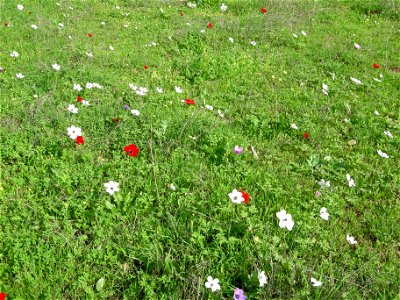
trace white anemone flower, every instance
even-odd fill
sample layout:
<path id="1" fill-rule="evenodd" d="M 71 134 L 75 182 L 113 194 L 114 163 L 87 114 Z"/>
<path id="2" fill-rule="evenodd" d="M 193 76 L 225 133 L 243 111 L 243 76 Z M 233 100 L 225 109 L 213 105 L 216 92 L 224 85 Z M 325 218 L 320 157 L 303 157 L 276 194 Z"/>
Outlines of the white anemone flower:
<path id="1" fill-rule="evenodd" d="M 33 25 L 32 23 L 31 28 L 36 30 L 37 28 L 38 30 L 38 26 L 34 24 Z"/>
<path id="2" fill-rule="evenodd" d="M 145 96 L 147 94 L 148 90 L 146 87 L 140 87 L 138 88 L 140 89 L 136 90 L 136 94 L 141 96 Z"/>
<path id="3" fill-rule="evenodd" d="M 258 278 L 260 286 L 260 287 L 264 287 L 264 286 L 267 282 L 267 278 L 265 274 L 265 271 L 258 271 Z"/>
<path id="4" fill-rule="evenodd" d="M 323 83 L 322 86 L 322 90 L 323 94 L 328 95 L 328 92 L 329 88 L 327 84 Z"/>
<path id="5" fill-rule="evenodd" d="M 362 83 L 359 79 L 351 77 L 350 76 L 351 81 L 358 85 L 362 85 Z"/>
<path id="6" fill-rule="evenodd" d="M 177 86 L 175 86 L 175 89 L 176 93 L 183 93 L 183 89 Z"/>
<path id="7" fill-rule="evenodd" d="M 54 64 L 52 64 L 52 68 L 57 71 L 61 70 L 60 69 L 60 65 L 56 63 Z"/>
<path id="8" fill-rule="evenodd" d="M 361 48 L 361 46 L 359 44 L 355 43 L 354 44 L 355 49 L 357 49 L 357 50 Z"/>
<path id="9" fill-rule="evenodd" d="M 390 131 L 384 131 L 384 134 L 390 138 L 393 139 L 393 136 Z"/>
<path id="10" fill-rule="evenodd" d="M 132 108 L 131 112 L 133 115 L 137 116 L 141 115 L 140 114 L 139 110 L 133 109 Z"/>
<path id="11" fill-rule="evenodd" d="M 378 155 L 379 155 L 384 158 L 386 159 L 389 158 L 388 154 L 384 152 L 380 151 L 382 150 L 377 150 Z"/>
<path id="12" fill-rule="evenodd" d="M 245 200 L 241 192 L 236 190 L 235 188 L 231 193 L 228 194 L 229 197 L 233 203 L 238 204 L 239 204 L 245 201 Z"/>
<path id="13" fill-rule="evenodd" d="M 15 51 L 14 51 L 9 55 L 14 58 L 15 58 L 19 57 L 19 53 Z"/>
<path id="14" fill-rule="evenodd" d="M 347 234 L 346 239 L 351 245 L 357 244 L 357 242 L 353 236 L 348 235 Z"/>
<path id="15" fill-rule="evenodd" d="M 73 89 L 77 91 L 81 91 L 82 89 L 81 85 L 79 84 L 73 84 Z"/>
<path id="16" fill-rule="evenodd" d="M 320 211 L 320 217 L 325 220 L 328 221 L 329 219 L 329 215 L 331 215 L 327 212 L 327 208 L 326 207 L 322 207 Z"/>
<path id="17" fill-rule="evenodd" d="M 224 12 L 227 10 L 227 7 L 223 2 L 220 7 L 220 9 L 223 13 Z"/>
<path id="18" fill-rule="evenodd" d="M 18 10 L 22 11 L 24 8 L 24 6 L 20 4 L 18 4 L 17 7 Z"/>
<path id="19" fill-rule="evenodd" d="M 106 192 L 110 194 L 111 195 L 115 194 L 114 193 L 119 191 L 119 184 L 118 182 L 110 181 L 108 183 L 104 183 L 105 189 L 106 187 Z"/>
<path id="20" fill-rule="evenodd" d="M 229 37 L 229 41 L 232 43 L 234 43 L 234 39 L 231 37 Z"/>
<path id="21" fill-rule="evenodd" d="M 286 211 L 284 210 L 279 211 L 281 212 L 276 213 L 276 215 L 279 219 L 280 220 L 279 225 L 280 228 L 286 228 L 290 231 L 291 231 L 294 225 L 294 220 L 293 222 L 291 214 L 286 213 Z"/>
<path id="22" fill-rule="evenodd" d="M 346 178 L 348 182 L 350 188 L 351 187 L 355 187 L 356 185 L 354 179 L 353 180 L 349 174 L 346 174 Z"/>
<path id="23" fill-rule="evenodd" d="M 156 89 L 157 93 L 161 94 L 162 92 L 163 94 L 163 89 L 161 87 L 157 87 Z"/>
<path id="24" fill-rule="evenodd" d="M 21 73 L 17 73 L 16 76 L 17 79 L 22 79 L 26 76 Z"/>
<path id="25" fill-rule="evenodd" d="M 322 179 L 317 183 L 320 185 L 321 189 L 330 187 L 330 181 L 326 181 L 323 179 Z"/>
<path id="26" fill-rule="evenodd" d="M 220 288 L 219 279 L 215 278 L 214 280 L 211 276 L 208 276 L 207 281 L 205 284 L 205 287 L 211 289 L 213 293 L 217 291 L 221 289 Z"/>
<path id="27" fill-rule="evenodd" d="M 322 282 L 315 279 L 316 278 L 311 278 L 311 282 L 314 287 L 318 287 L 322 285 Z"/>
<path id="28" fill-rule="evenodd" d="M 76 114 L 78 113 L 78 109 L 75 105 L 71 104 L 70 104 L 67 109 L 71 112 L 71 113 Z"/>
<path id="29" fill-rule="evenodd" d="M 252 46 L 256 46 L 257 43 L 255 41 L 251 41 L 250 43 Z"/>
<path id="30" fill-rule="evenodd" d="M 294 123 L 292 123 L 291 126 L 292 129 L 294 129 L 298 130 L 298 126 Z"/>
<path id="31" fill-rule="evenodd" d="M 82 136 L 82 133 L 81 128 L 73 126 L 67 128 L 67 133 L 70 137 L 71 139 L 75 139 L 79 136 Z"/>

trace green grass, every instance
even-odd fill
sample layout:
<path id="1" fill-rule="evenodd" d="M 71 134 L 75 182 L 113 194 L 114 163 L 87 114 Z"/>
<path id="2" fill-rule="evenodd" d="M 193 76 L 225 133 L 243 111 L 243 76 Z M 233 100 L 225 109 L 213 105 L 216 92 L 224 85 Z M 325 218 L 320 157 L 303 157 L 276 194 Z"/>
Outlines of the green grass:
<path id="1" fill-rule="evenodd" d="M 180 1 L 63 1 L 28 1 L 0 0 L 0 66 L 5 69 L 0 75 L 0 290 L 7 293 L 7 299 L 231 299 L 234 288 L 242 288 L 248 299 L 400 299 L 400 176 L 399 169 L 400 123 L 400 4 L 398 0 L 295 1 L 223 0 L 229 10 L 220 12 L 220 1 L 202 0 L 193 10 Z M 250 205 L 234 205 L 227 195 L 234 189 L 242 189 L 251 194 Z M 292 232 L 280 228 L 275 214 L 282 209 L 291 213 L 295 224 Z M 82 128 L 85 145 L 77 145 L 66 133 L 71 124 Z M 213 293 L 204 286 L 208 276 L 220 279 L 221 291 Z M 119 182 L 120 191 L 110 197 L 103 184 L 111 180 Z M 84 86 L 88 82 L 98 82 L 104 89 L 72 90 L 75 82 Z M 136 159 L 126 155 L 122 148 L 133 143 L 141 149 Z M 145 97 L 137 96 L 129 87 L 129 82 L 150 89 Z M 258 286 L 257 270 L 265 270 L 268 281 L 264 288 Z M 319 212 L 324 205 L 331 214 L 328 223 L 320 218 Z M 331 188 L 321 190 L 317 182 L 322 179 L 330 180 Z M 137 118 L 124 108 L 125 103 L 142 113 Z M 357 187 L 349 188 L 345 177 L 348 172 L 355 181 Z M 246 147 L 242 155 L 235 155 L 232 150 L 235 145 Z M 74 115 L 64 109 L 74 103 L 80 112 Z M 322 287 L 311 287 L 311 276 L 323 282 Z M 188 106 L 180 101 L 186 98 L 195 99 L 196 106 Z M 355 237 L 359 244 L 352 246 L 346 240 L 348 234 Z M 78 95 L 91 102 L 85 107 L 76 101 Z M 329 85 L 329 96 L 322 95 L 322 82 Z M 377 155 L 378 148 L 390 155 L 388 160 Z M 251 145 L 257 150 L 258 160 L 247 150 Z M 364 85 L 356 86 L 349 77 L 359 78 Z M 184 94 L 176 94 L 174 86 L 183 87 Z M 62 65 L 58 73 L 50 66 L 55 63 Z M 381 72 L 384 76 L 381 83 L 373 81 Z M 17 59 L 9 55 L 14 50 L 21 54 Z M 392 140 L 383 133 L 386 129 L 394 135 Z M 16 80 L 15 73 L 23 73 L 25 78 Z M 291 122 L 297 124 L 299 130 L 290 129 Z M 213 105 L 214 111 L 204 109 L 204 105 Z M 164 93 L 158 94 L 155 87 L 163 87 Z M 378 63 L 382 69 L 373 69 L 372 63 Z M 260 12 L 261 6 L 269 10 L 265 15 Z M 224 119 L 217 115 L 218 108 L 224 113 Z M 26 7 L 20 12 L 16 4 L 22 4 Z M 167 188 L 175 183 L 176 192 Z"/>

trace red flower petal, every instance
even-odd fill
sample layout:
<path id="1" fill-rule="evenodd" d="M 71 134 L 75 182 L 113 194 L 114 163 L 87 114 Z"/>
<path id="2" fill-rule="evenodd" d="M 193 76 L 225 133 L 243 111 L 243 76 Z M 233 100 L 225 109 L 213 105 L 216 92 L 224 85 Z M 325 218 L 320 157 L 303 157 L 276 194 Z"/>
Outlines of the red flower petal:
<path id="1" fill-rule="evenodd" d="M 145 70 L 149 68 L 148 67 L 146 64 L 144 67 Z"/>
<path id="2" fill-rule="evenodd" d="M 78 95 L 77 100 L 78 102 L 82 102 L 83 98 L 79 96 Z"/>
<path id="3" fill-rule="evenodd" d="M 243 191 L 241 191 L 242 195 L 243 199 L 244 197 L 244 201 L 247 205 L 249 203 L 250 195 L 247 193 Z"/>
<path id="4" fill-rule="evenodd" d="M 135 144 L 131 144 L 129 145 L 125 147 L 124 146 L 124 150 L 129 156 L 136 157 L 138 155 L 139 151 L 139 150 Z"/>
<path id="5" fill-rule="evenodd" d="M 212 22 L 211 24 L 210 21 L 207 25 L 208 28 L 213 28 Z"/>
<path id="6" fill-rule="evenodd" d="M 379 69 L 380 67 L 378 64 L 374 63 L 373 66 L 375 69 Z"/>
<path id="7" fill-rule="evenodd" d="M 114 122 L 117 123 L 119 122 L 119 119 L 118 118 L 114 118 Z"/>
<path id="8" fill-rule="evenodd" d="M 187 98 L 189 99 L 185 99 L 185 103 L 189 105 L 195 105 L 195 101 L 191 99 Z"/>
<path id="9" fill-rule="evenodd" d="M 84 144 L 84 140 L 82 136 L 78 136 L 76 139 L 76 143 L 79 145 L 83 145 Z"/>
<path id="10" fill-rule="evenodd" d="M 6 298 L 6 293 L 2 292 L 0 294 L 0 300 L 5 300 Z"/>
<path id="11" fill-rule="evenodd" d="M 308 139 L 309 137 L 309 135 L 306 131 L 303 135 L 305 139 Z"/>
<path id="12" fill-rule="evenodd" d="M 88 35 L 88 37 L 92 37 L 93 36 L 90 32 Z"/>
<path id="13" fill-rule="evenodd" d="M 267 13 L 267 9 L 263 8 L 260 8 L 260 11 L 263 13 Z"/>

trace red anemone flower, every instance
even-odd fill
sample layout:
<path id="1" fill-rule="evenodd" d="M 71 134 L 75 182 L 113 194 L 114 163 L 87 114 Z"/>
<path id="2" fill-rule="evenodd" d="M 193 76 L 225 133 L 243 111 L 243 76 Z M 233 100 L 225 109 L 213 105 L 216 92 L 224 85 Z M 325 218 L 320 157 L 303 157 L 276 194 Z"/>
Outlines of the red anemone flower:
<path id="1" fill-rule="evenodd" d="M 195 105 L 195 101 L 191 99 L 187 98 L 189 99 L 185 99 L 185 103 L 189 105 Z"/>
<path id="2" fill-rule="evenodd" d="M 119 122 L 119 119 L 118 118 L 114 118 L 114 122 L 117 123 Z"/>
<path id="3" fill-rule="evenodd" d="M 208 22 L 207 27 L 211 29 L 212 27 L 213 29 L 213 27 L 212 23 Z"/>
<path id="4" fill-rule="evenodd" d="M 244 191 L 241 191 L 242 195 L 243 199 L 244 197 L 244 201 L 247 205 L 249 203 L 250 195 Z"/>
<path id="5" fill-rule="evenodd" d="M 260 8 L 260 11 L 263 13 L 267 13 L 267 9 L 263 8 Z"/>
<path id="6" fill-rule="evenodd" d="M 5 300 L 6 298 L 6 293 L 2 292 L 0 294 L 0 300 Z"/>
<path id="7" fill-rule="evenodd" d="M 138 155 L 139 151 L 139 150 L 135 144 L 131 144 L 129 145 L 125 147 L 124 146 L 124 150 L 129 156 L 136 157 Z"/>
<path id="8" fill-rule="evenodd" d="M 374 63 L 373 66 L 375 69 L 379 69 L 380 67 L 378 64 Z"/>
<path id="9" fill-rule="evenodd" d="M 146 70 L 147 68 L 148 70 L 148 66 L 146 64 L 143 68 Z"/>
<path id="10" fill-rule="evenodd" d="M 84 140 L 82 136 L 78 136 L 76 139 L 76 143 L 79 145 L 83 145 L 84 144 Z"/>
<path id="11" fill-rule="evenodd" d="M 82 102 L 83 98 L 79 96 L 78 95 L 77 100 L 78 102 Z"/>
<path id="12" fill-rule="evenodd" d="M 92 37 L 93 36 L 90 32 L 88 35 L 88 37 Z"/>
<path id="13" fill-rule="evenodd" d="M 309 137 L 309 135 L 306 131 L 303 135 L 305 139 L 308 139 Z"/>

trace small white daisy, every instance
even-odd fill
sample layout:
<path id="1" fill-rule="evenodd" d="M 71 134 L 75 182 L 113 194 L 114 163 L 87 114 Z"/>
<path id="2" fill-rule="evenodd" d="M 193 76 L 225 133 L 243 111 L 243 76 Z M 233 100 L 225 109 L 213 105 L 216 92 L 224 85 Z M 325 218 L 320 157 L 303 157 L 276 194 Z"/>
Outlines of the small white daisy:
<path id="1" fill-rule="evenodd" d="M 16 76 L 17 79 L 22 79 L 26 76 L 21 73 L 17 73 Z"/>
<path id="2" fill-rule="evenodd" d="M 38 26 L 34 24 L 33 25 L 32 23 L 31 28 L 36 30 L 37 28 L 38 30 Z"/>
<path id="3" fill-rule="evenodd" d="M 20 4 L 18 4 L 17 7 L 18 10 L 22 11 L 24 8 L 24 6 Z"/>

